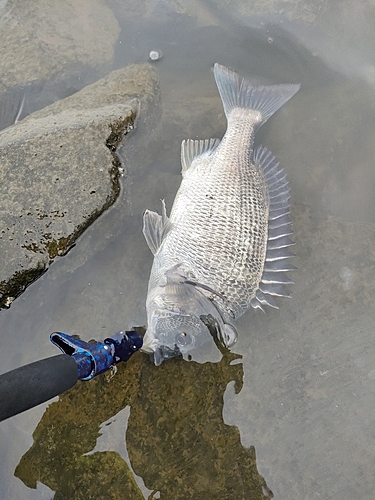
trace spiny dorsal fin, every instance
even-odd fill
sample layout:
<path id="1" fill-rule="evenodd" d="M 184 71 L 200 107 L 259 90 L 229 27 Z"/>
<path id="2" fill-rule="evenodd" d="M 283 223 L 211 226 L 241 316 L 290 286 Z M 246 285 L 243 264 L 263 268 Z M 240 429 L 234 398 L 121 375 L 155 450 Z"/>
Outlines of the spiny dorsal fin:
<path id="1" fill-rule="evenodd" d="M 160 247 L 165 237 L 172 227 L 172 223 L 166 214 L 166 209 L 164 200 L 160 200 L 162 201 L 162 215 L 152 211 L 146 210 L 143 217 L 143 233 L 145 237 L 147 243 L 152 253 L 155 255 Z"/>
<path id="2" fill-rule="evenodd" d="M 278 308 L 274 297 L 289 297 L 290 295 L 285 285 L 292 283 L 285 271 L 291 271 L 296 269 L 293 265 L 289 264 L 288 260 L 292 255 L 288 248 L 295 243 L 288 236 L 292 234 L 291 224 L 291 220 L 288 215 L 290 210 L 289 199 L 289 186 L 285 174 L 279 167 L 278 163 L 272 154 L 267 148 L 260 146 L 254 152 L 252 160 L 255 165 L 262 171 L 268 187 L 269 201 L 269 211 L 268 238 L 266 256 L 262 275 L 258 290 L 251 302 L 252 307 L 263 310 L 263 305 Z"/>
<path id="3" fill-rule="evenodd" d="M 184 175 L 186 171 L 191 165 L 193 161 L 196 157 L 201 156 L 205 154 L 209 155 L 215 150 L 220 143 L 220 139 L 214 138 L 212 139 L 198 140 L 194 140 L 190 139 L 182 141 L 181 148 L 181 152 L 182 174 Z"/>

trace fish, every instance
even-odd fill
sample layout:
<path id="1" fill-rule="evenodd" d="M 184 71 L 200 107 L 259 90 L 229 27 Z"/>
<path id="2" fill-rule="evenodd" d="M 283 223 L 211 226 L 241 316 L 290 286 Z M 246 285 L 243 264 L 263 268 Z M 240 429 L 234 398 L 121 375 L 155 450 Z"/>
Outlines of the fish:
<path id="1" fill-rule="evenodd" d="M 291 240 L 290 190 L 285 173 L 270 151 L 264 146 L 254 147 L 254 137 L 259 128 L 263 124 L 300 89 L 300 84 L 288 84 L 264 86 L 254 86 L 231 69 L 216 63 L 214 67 L 214 75 L 227 120 L 227 128 L 223 139 L 183 140 L 181 148 L 182 180 L 168 218 L 164 200 L 160 214 L 146 209 L 143 216 L 143 234 L 154 257 L 149 279 L 146 303 L 147 317 L 147 329 L 144 340 L 143 350 L 150 353 L 155 364 L 159 365 L 165 360 L 178 355 L 189 357 L 189 352 L 203 345 L 215 336 L 225 347 L 231 347 L 237 339 L 237 331 L 233 323 L 250 308 L 264 310 L 264 306 L 279 308 L 275 297 L 290 297 L 287 285 L 292 283 L 286 272 L 297 269 L 289 262 L 293 254 L 288 248 L 295 243 Z"/>

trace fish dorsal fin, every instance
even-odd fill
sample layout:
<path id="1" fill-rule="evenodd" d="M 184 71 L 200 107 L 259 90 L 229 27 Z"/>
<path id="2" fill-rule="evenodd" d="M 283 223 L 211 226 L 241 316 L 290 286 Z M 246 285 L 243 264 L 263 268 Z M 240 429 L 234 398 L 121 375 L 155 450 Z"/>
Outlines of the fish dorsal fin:
<path id="1" fill-rule="evenodd" d="M 217 147 L 220 143 L 220 140 L 216 138 L 210 138 L 212 139 L 198 140 L 194 140 L 190 139 L 182 141 L 181 148 L 181 152 L 182 174 L 184 175 L 187 170 L 191 165 L 193 161 L 196 157 L 206 155 L 210 155 Z"/>
<path id="2" fill-rule="evenodd" d="M 166 214 L 166 209 L 164 200 L 162 200 L 162 215 L 152 211 L 146 210 L 143 217 L 143 233 L 147 243 L 152 253 L 155 255 L 160 247 L 165 237 L 172 227 L 172 223 Z"/>
<path id="3" fill-rule="evenodd" d="M 253 162 L 262 171 L 268 187 L 269 203 L 268 238 L 266 256 L 262 275 L 258 290 L 251 302 L 252 307 L 263 310 L 263 305 L 267 305 L 278 309 L 274 296 L 291 297 L 285 285 L 293 283 L 285 272 L 297 269 L 289 263 L 289 258 L 294 255 L 287 248 L 295 243 L 289 237 L 292 233 L 291 224 L 291 220 L 288 215 L 290 211 L 289 196 L 290 189 L 285 174 L 272 154 L 267 148 L 260 146 L 254 151 Z"/>
<path id="4" fill-rule="evenodd" d="M 248 80 L 239 76 L 238 74 L 226 67 L 216 63 L 214 66 L 214 74 L 218 89 L 223 103 L 225 114 L 228 117 L 233 109 L 238 108 L 245 108 L 255 111 L 259 111 L 261 115 L 257 124 L 257 128 L 263 124 L 300 89 L 300 84 L 288 84 L 264 86 L 252 86 Z"/>

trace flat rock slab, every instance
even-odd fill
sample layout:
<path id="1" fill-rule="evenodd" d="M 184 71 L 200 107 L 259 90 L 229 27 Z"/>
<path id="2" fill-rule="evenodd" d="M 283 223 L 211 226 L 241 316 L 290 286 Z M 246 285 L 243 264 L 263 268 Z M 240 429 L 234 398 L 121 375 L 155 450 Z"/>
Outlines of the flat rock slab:
<path id="1" fill-rule="evenodd" d="M 121 164 L 116 154 L 116 150 L 126 134 L 136 126 L 144 126 L 150 122 L 150 116 L 156 115 L 160 96 L 158 82 L 154 68 L 148 64 L 139 64 L 112 72 L 105 78 L 87 87 L 72 96 L 31 115 L 0 133 L 0 307 L 6 307 L 33 281 L 45 271 L 55 258 L 66 253 L 80 234 L 106 209 L 117 199 L 120 189 L 118 179 L 121 172 Z"/>

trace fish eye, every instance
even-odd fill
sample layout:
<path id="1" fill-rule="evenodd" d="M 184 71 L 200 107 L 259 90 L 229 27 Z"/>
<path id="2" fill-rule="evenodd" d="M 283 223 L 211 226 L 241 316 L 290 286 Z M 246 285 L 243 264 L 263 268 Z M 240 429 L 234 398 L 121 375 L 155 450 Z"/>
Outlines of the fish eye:
<path id="1" fill-rule="evenodd" d="M 178 346 L 185 346 L 190 344 L 192 343 L 192 339 L 190 335 L 184 332 L 180 332 L 182 333 L 176 335 L 175 340 Z"/>

